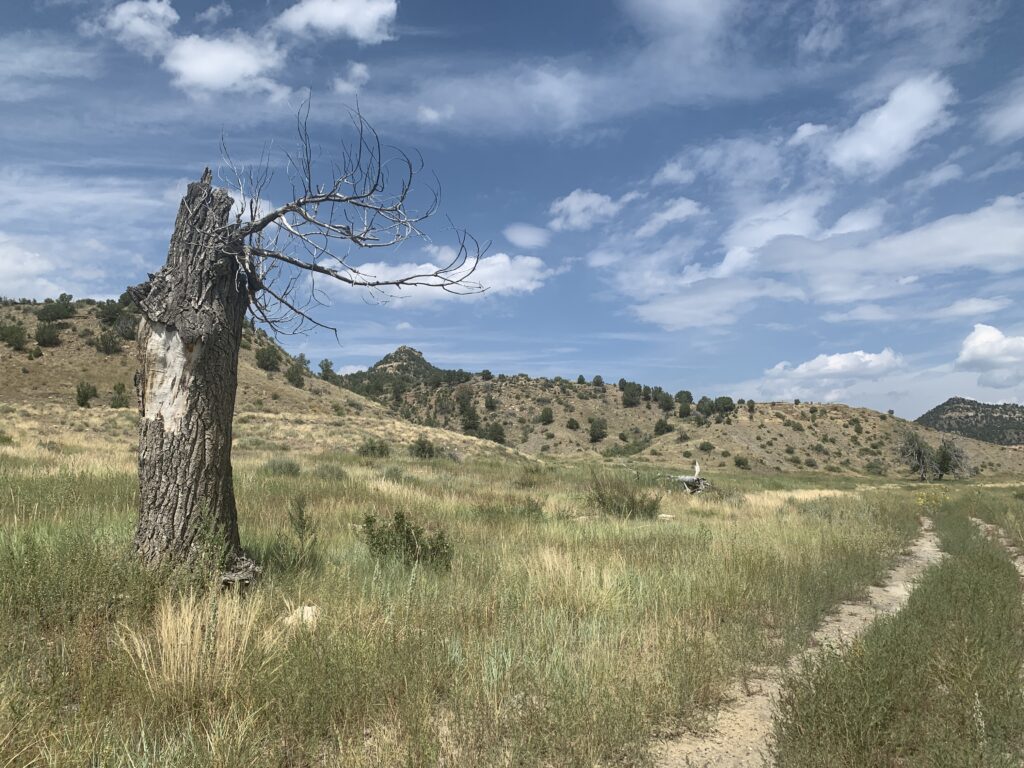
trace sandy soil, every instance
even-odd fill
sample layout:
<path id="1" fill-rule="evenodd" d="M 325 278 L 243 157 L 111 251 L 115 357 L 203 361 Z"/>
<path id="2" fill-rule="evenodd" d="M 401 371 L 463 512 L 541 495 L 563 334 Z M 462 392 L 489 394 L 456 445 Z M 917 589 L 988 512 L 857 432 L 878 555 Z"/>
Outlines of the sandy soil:
<path id="1" fill-rule="evenodd" d="M 703 734 L 685 734 L 678 738 L 661 742 L 654 747 L 655 763 L 661 768 L 745 768 L 765 765 L 772 728 L 772 704 L 779 692 L 784 668 L 770 667 L 761 670 L 744 684 L 736 683 L 727 694 L 729 702 L 717 713 L 710 732 Z M 794 668 L 805 655 L 818 653 L 824 647 L 839 647 L 861 633 L 878 617 L 898 611 L 907 600 L 916 580 L 925 569 L 944 557 L 929 519 L 923 519 L 921 533 L 885 578 L 881 586 L 871 586 L 863 602 L 840 604 L 835 612 L 826 618 L 813 635 L 809 649 L 790 660 L 789 667 Z"/>

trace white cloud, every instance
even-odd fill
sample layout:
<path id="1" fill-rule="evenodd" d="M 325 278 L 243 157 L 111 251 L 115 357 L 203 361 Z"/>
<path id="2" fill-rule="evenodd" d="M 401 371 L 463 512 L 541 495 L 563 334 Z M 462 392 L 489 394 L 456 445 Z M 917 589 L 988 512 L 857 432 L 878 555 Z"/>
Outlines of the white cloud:
<path id="1" fill-rule="evenodd" d="M 870 173 L 885 173 L 900 165 L 921 141 L 945 129 L 952 120 L 947 108 L 955 100 L 955 90 L 947 79 L 936 74 L 908 78 L 893 89 L 885 103 L 862 115 L 856 124 L 839 136 L 828 150 L 829 161 L 849 174 Z"/>
<path id="2" fill-rule="evenodd" d="M 688 283 L 685 279 L 661 285 L 656 293 L 653 285 L 647 286 L 655 295 L 639 301 L 633 306 L 634 313 L 641 319 L 671 331 L 691 328 L 725 326 L 735 323 L 740 316 L 752 310 L 757 301 L 768 299 L 779 301 L 803 299 L 803 292 L 795 286 L 768 279 L 729 278 L 725 279 L 710 278 Z M 622 279 L 636 282 L 638 276 L 631 272 Z"/>
<path id="3" fill-rule="evenodd" d="M 129 0 L 113 7 L 102 21 L 102 25 L 125 47 L 149 57 L 153 57 L 165 51 L 174 39 L 171 29 L 178 21 L 180 17 L 171 4 L 170 0 Z"/>
<path id="4" fill-rule="evenodd" d="M 903 358 L 887 347 L 878 353 L 869 353 L 862 350 L 847 353 L 823 354 L 794 367 L 787 361 L 782 362 L 765 372 L 769 378 L 784 378 L 794 380 L 810 380 L 832 382 L 864 378 L 878 378 L 903 366 Z"/>
<path id="5" fill-rule="evenodd" d="M 972 332 L 964 339 L 956 364 L 957 369 L 979 373 L 978 385 L 996 388 L 1010 388 L 1024 383 L 1024 336 L 1008 336 L 993 326 L 982 324 L 976 324 Z"/>
<path id="6" fill-rule="evenodd" d="M 971 178 L 974 180 L 981 180 L 997 174 L 1013 171 L 1024 167 L 1024 153 L 1020 152 L 1014 152 L 1002 156 L 996 161 L 989 166 L 973 174 Z"/>
<path id="7" fill-rule="evenodd" d="M 223 91 L 241 91 L 259 88 L 276 97 L 283 97 L 289 91 L 266 76 L 280 68 L 286 55 L 269 40 L 260 41 L 239 34 L 226 38 L 208 38 L 192 35 L 174 40 L 168 47 L 162 65 L 173 76 L 174 84 L 186 92 L 202 94 Z"/>
<path id="8" fill-rule="evenodd" d="M 56 296 L 73 288 L 56 262 L 37 252 L 30 251 L 20 245 L 4 232 L 0 230 L 0 287 L 0 295 L 11 298 L 30 298 L 39 299 Z"/>
<path id="9" fill-rule="evenodd" d="M 397 11 L 397 0 L 301 0 L 281 14 L 276 21 L 277 26 L 294 34 L 319 34 L 327 36 L 347 37 L 364 44 L 377 44 L 392 38 L 391 30 Z"/>
<path id="10" fill-rule="evenodd" d="M 696 172 L 691 168 L 685 165 L 682 160 L 678 159 L 667 162 L 656 174 L 651 181 L 656 185 L 665 184 L 688 184 L 692 182 L 696 179 Z"/>
<path id="11" fill-rule="evenodd" d="M 886 322 L 898 319 L 899 315 L 888 308 L 875 304 L 860 304 L 847 312 L 834 312 L 827 313 L 822 317 L 826 322 L 835 323 L 850 322 Z"/>
<path id="12" fill-rule="evenodd" d="M 972 269 L 1001 275 L 1024 268 L 1024 197 L 1003 197 L 973 212 L 950 215 L 909 230 L 856 244 L 836 243 L 831 239 L 817 240 L 791 238 L 765 246 L 760 258 L 778 271 L 804 276 L 818 300 L 826 302 L 844 302 L 882 299 L 904 294 L 915 288 L 922 276 L 945 274 Z"/>
<path id="13" fill-rule="evenodd" d="M 912 193 L 921 194 L 948 183 L 963 178 L 963 169 L 956 163 L 947 162 L 932 169 L 907 182 L 906 186 Z"/>
<path id="14" fill-rule="evenodd" d="M 827 56 L 835 52 L 842 46 L 845 35 L 844 26 L 838 20 L 838 7 L 833 0 L 819 0 L 815 5 L 814 23 L 804 36 L 800 38 L 798 45 L 800 51 L 805 54 L 819 54 Z"/>
<path id="15" fill-rule="evenodd" d="M 358 62 L 349 62 L 346 72 L 345 77 L 336 77 L 333 81 L 332 86 L 334 93 L 341 95 L 350 95 L 357 94 L 360 90 L 370 79 L 370 73 L 369 68 L 366 64 Z"/>
<path id="16" fill-rule="evenodd" d="M 452 106 L 446 106 L 440 109 L 424 105 L 420 105 L 416 111 L 416 121 L 422 124 L 430 126 L 437 125 L 450 121 L 456 112 Z"/>
<path id="17" fill-rule="evenodd" d="M 534 249 L 546 246 L 550 239 L 550 233 L 547 229 L 524 223 L 512 223 L 503 230 L 504 237 L 514 246 L 525 249 Z"/>
<path id="18" fill-rule="evenodd" d="M 435 287 L 417 286 L 384 289 L 386 296 L 396 300 L 390 303 L 398 308 L 425 307 L 448 301 L 478 301 L 490 296 L 504 296 L 531 293 L 541 288 L 549 278 L 558 273 L 537 257 L 497 253 L 480 259 L 471 275 L 465 269 L 466 284 L 478 284 L 485 291 L 458 296 Z M 449 246 L 427 246 L 425 250 L 432 260 L 421 263 L 393 263 L 387 262 L 367 263 L 355 267 L 365 280 L 394 280 L 414 274 L 429 274 L 439 269 L 439 265 L 451 263 L 456 254 Z M 337 286 L 337 294 L 347 300 L 354 301 L 363 299 L 361 293 L 344 286 Z"/>
<path id="19" fill-rule="evenodd" d="M 827 132 L 828 128 L 826 125 L 810 123 L 802 123 L 787 141 L 787 146 L 799 146 L 807 143 L 810 139 L 823 133 Z"/>
<path id="20" fill-rule="evenodd" d="M 816 236 L 820 229 L 817 217 L 818 211 L 829 202 L 830 194 L 823 192 L 810 192 L 779 200 L 756 207 L 743 215 L 732 225 L 723 238 L 723 242 L 727 248 L 743 247 L 750 249 L 760 248 L 776 238 L 788 235 L 807 237 Z"/>
<path id="21" fill-rule="evenodd" d="M 32 33 L 17 33 L 0 36 L 0 102 L 17 102 L 37 97 L 46 93 L 50 89 L 52 81 L 94 77 L 99 71 L 99 60 L 94 52 L 76 47 L 73 43 L 57 37 Z"/>
<path id="22" fill-rule="evenodd" d="M 887 206 L 884 202 L 881 202 L 850 211 L 839 218 L 826 234 L 830 236 L 875 230 L 879 228 L 883 223 Z"/>
<path id="23" fill-rule="evenodd" d="M 948 319 L 980 316 L 997 312 L 1012 305 L 1013 301 L 1006 297 L 983 298 L 979 297 L 972 297 L 957 300 L 947 306 L 934 311 L 929 316 L 939 319 Z"/>
<path id="24" fill-rule="evenodd" d="M 398 323 L 395 327 L 396 330 L 401 331 L 412 330 L 413 326 L 411 323 L 403 321 L 403 322 Z"/>
<path id="25" fill-rule="evenodd" d="M 233 10 L 229 3 L 225 0 L 221 1 L 196 14 L 196 21 L 204 24 L 215 25 L 222 20 L 228 18 L 232 15 Z"/>
<path id="26" fill-rule="evenodd" d="M 590 190 L 576 189 L 568 195 L 553 202 L 548 210 L 552 218 L 548 224 L 554 231 L 571 230 L 588 230 L 598 223 L 615 217 L 629 203 L 639 198 L 639 193 L 633 192 L 627 193 L 616 200 L 607 195 L 601 194 Z"/>
<path id="27" fill-rule="evenodd" d="M 1024 137 L 1024 75 L 1020 75 L 1006 87 L 1000 90 L 993 98 L 993 105 L 981 115 L 982 128 L 990 140 L 997 142 L 1011 141 Z"/>
<path id="28" fill-rule="evenodd" d="M 654 213 L 636 232 L 637 236 L 643 238 L 651 237 L 661 232 L 666 226 L 686 220 L 701 213 L 703 209 L 696 201 L 684 196 L 668 201 L 661 210 Z"/>

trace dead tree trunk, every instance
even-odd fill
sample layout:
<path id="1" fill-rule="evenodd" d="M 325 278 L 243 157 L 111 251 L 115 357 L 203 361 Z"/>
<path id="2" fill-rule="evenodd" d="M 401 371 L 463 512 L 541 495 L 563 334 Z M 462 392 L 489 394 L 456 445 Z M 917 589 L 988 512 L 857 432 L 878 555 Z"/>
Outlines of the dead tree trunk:
<path id="1" fill-rule="evenodd" d="M 193 564 L 214 556 L 230 578 L 253 568 L 241 550 L 232 477 L 231 448 L 238 359 L 244 317 L 249 303 L 249 288 L 228 219 L 233 202 L 227 191 L 212 188 L 209 168 L 199 182 L 190 184 L 179 210 L 165 266 L 147 282 L 130 290 L 143 315 L 138 336 L 139 371 L 136 380 L 140 411 L 139 445 L 140 513 L 133 545 L 142 559 L 149 564 Z"/>

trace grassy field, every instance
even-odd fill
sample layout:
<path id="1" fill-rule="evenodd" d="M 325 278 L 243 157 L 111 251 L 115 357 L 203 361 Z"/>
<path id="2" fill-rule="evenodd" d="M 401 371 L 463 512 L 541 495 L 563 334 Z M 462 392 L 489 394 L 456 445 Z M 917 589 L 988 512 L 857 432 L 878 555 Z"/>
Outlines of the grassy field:
<path id="1" fill-rule="evenodd" d="M 0 766 L 608 765 L 647 765 L 651 738 L 699 725 L 730 683 L 757 665 L 780 660 L 799 649 L 827 609 L 876 579 L 916 532 L 918 509 L 911 494 L 889 489 L 783 487 L 782 479 L 762 484 L 748 472 L 722 478 L 715 493 L 692 498 L 627 472 L 613 477 L 629 492 L 658 501 L 659 518 L 623 519 L 602 513 L 591 494 L 596 478 L 587 465 L 550 466 L 498 458 L 417 460 L 402 452 L 374 460 L 347 452 L 237 451 L 236 474 L 243 539 L 265 567 L 264 579 L 243 598 L 218 594 L 193 581 L 140 571 L 127 556 L 135 505 L 134 459 L 123 426 L 109 425 L 109 434 L 84 428 L 39 437 L 17 429 L 0 455 Z M 429 531 L 444 531 L 453 549 L 450 570 L 372 556 L 360 528 L 367 514 L 388 522 L 399 511 Z M 303 605 L 319 608 L 316 626 L 284 620 Z"/>
<path id="2" fill-rule="evenodd" d="M 779 766 L 863 767 L 884 766 L 1020 766 L 1024 760 L 1024 691 L 1020 685 L 1024 664 L 1024 619 L 1019 576 L 1002 546 L 985 538 L 968 519 L 968 514 L 1005 522 L 1021 515 L 1021 503 L 1006 488 L 948 494 L 936 492 L 919 493 L 920 504 L 934 517 L 944 550 L 951 556 L 925 574 L 903 611 L 877 622 L 851 648 L 814 657 L 791 677 L 780 699 L 776 721 L 775 760 Z"/>

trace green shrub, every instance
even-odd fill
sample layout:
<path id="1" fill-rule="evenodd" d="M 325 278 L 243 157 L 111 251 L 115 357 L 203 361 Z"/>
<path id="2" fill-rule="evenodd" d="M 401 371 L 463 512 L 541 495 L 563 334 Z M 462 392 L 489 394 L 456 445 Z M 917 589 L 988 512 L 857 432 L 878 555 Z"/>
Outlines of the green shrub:
<path id="1" fill-rule="evenodd" d="M 749 459 L 747 457 L 740 455 L 736 455 L 733 462 L 736 467 L 742 470 L 749 470 L 751 468 Z"/>
<path id="2" fill-rule="evenodd" d="M 37 326 L 34 334 L 36 342 L 40 347 L 57 347 L 60 343 L 60 329 L 55 323 L 47 322 L 40 322 Z"/>
<path id="3" fill-rule="evenodd" d="M 268 371 L 278 371 L 282 357 L 280 351 L 276 346 L 268 345 L 259 348 L 255 355 L 256 363 L 259 368 Z"/>
<path id="4" fill-rule="evenodd" d="M 4 431 L 0 430 L 0 446 L 13 445 L 14 441 L 12 437 Z"/>
<path id="5" fill-rule="evenodd" d="M 654 430 L 654 435 L 659 436 L 672 432 L 675 428 L 665 419 L 660 419 L 655 423 Z"/>
<path id="6" fill-rule="evenodd" d="M 96 339 L 94 343 L 96 349 L 99 353 L 109 355 L 120 353 L 122 349 L 121 338 L 114 332 L 110 330 L 104 330 Z"/>
<path id="7" fill-rule="evenodd" d="M 131 341 L 136 339 L 139 319 L 136 315 L 125 312 L 118 317 L 113 326 L 115 333 L 124 340 Z"/>
<path id="8" fill-rule="evenodd" d="M 427 459 L 433 459 L 438 455 L 438 451 L 434 443 L 422 434 L 410 445 L 409 450 L 410 455 L 416 458 Z"/>
<path id="9" fill-rule="evenodd" d="M 661 495 L 648 489 L 639 477 L 615 472 L 594 472 L 588 495 L 590 503 L 605 514 L 626 518 L 655 518 L 660 510 Z"/>
<path id="10" fill-rule="evenodd" d="M 288 511 L 288 517 L 289 525 L 296 540 L 289 565 L 300 568 L 318 566 L 320 559 L 317 536 L 319 528 L 318 522 L 308 510 L 307 501 L 303 494 L 292 499 Z"/>
<path id="11" fill-rule="evenodd" d="M 607 437 L 607 422 L 605 418 L 597 417 L 592 419 L 590 423 L 589 434 L 591 443 L 596 443 L 601 441 Z"/>
<path id="12" fill-rule="evenodd" d="M 9 324 L 0 324 L 0 339 L 15 351 L 19 351 L 23 350 L 27 341 L 27 333 L 23 325 L 19 323 L 13 323 Z"/>
<path id="13" fill-rule="evenodd" d="M 811 457 L 807 457 L 804 461 L 804 465 L 809 468 L 817 468 L 818 464 L 816 460 Z"/>
<path id="14" fill-rule="evenodd" d="M 42 350 L 37 344 L 37 346 L 28 351 L 28 357 L 31 361 L 39 358 L 43 356 Z"/>
<path id="15" fill-rule="evenodd" d="M 549 425 L 553 423 L 554 419 L 553 411 L 550 407 L 546 406 L 542 410 L 539 418 L 539 422 L 543 425 Z"/>
<path id="16" fill-rule="evenodd" d="M 62 294 L 58 300 L 44 304 L 36 313 L 38 319 L 42 322 L 54 322 L 71 318 L 74 314 L 74 306 L 72 302 L 72 296 L 68 294 Z"/>
<path id="17" fill-rule="evenodd" d="M 113 386 L 113 393 L 111 401 L 111 407 L 119 409 L 129 407 L 129 399 L 125 384 L 118 382 Z"/>
<path id="18" fill-rule="evenodd" d="M 86 408 L 90 407 L 90 401 L 98 396 L 98 392 L 95 386 L 86 382 L 79 382 L 76 388 L 76 401 L 79 407 Z"/>
<path id="19" fill-rule="evenodd" d="M 566 427 L 570 430 L 575 431 L 579 429 L 580 425 L 578 421 L 574 418 L 569 418 L 566 423 Z"/>
<path id="20" fill-rule="evenodd" d="M 705 440 L 698 444 L 697 448 L 702 452 L 706 453 L 710 453 L 714 451 L 715 447 L 711 442 Z"/>
<path id="21" fill-rule="evenodd" d="M 377 559 L 395 559 L 408 566 L 422 564 L 447 570 L 451 567 L 453 548 L 443 530 L 439 530 L 434 533 L 428 533 L 420 526 L 409 521 L 403 512 L 394 512 L 393 519 L 390 523 L 379 523 L 374 515 L 368 515 L 365 519 L 362 528 L 362 533 L 372 556 Z"/>
<path id="22" fill-rule="evenodd" d="M 304 388 L 304 380 L 305 368 L 300 362 L 296 361 L 289 365 L 285 372 L 285 379 L 293 386 L 297 388 Z"/>
<path id="23" fill-rule="evenodd" d="M 300 465 L 295 461 L 290 459 L 274 458 L 266 462 L 263 467 L 264 472 L 273 476 L 296 477 L 300 475 L 301 471 Z"/>
<path id="24" fill-rule="evenodd" d="M 504 428 L 502 424 L 497 422 L 491 422 L 485 426 L 481 435 L 482 438 L 499 444 L 505 444 L 506 440 L 506 436 Z"/>
<path id="25" fill-rule="evenodd" d="M 496 411 L 498 407 L 498 403 L 496 399 L 491 394 L 487 394 L 485 398 L 484 405 L 486 410 L 491 412 Z"/>
<path id="26" fill-rule="evenodd" d="M 380 438 L 368 437 L 363 442 L 357 450 L 358 456 L 373 458 L 386 458 L 390 456 L 391 450 L 390 445 L 384 440 Z"/>

